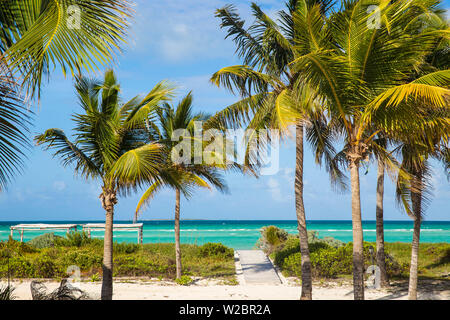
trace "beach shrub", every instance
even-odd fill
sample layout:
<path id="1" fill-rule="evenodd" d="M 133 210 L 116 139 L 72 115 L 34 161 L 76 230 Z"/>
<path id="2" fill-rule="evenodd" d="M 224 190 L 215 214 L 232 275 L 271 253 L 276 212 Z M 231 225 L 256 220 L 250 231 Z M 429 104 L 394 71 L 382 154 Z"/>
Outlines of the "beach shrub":
<path id="1" fill-rule="evenodd" d="M 27 243 L 14 240 L 10 237 L 7 241 L 0 241 L 0 252 L 3 252 L 3 254 L 7 254 L 7 252 L 13 252 L 17 254 L 23 254 L 32 253 L 36 252 L 36 249 L 31 246 Z"/>
<path id="2" fill-rule="evenodd" d="M 175 282 L 180 285 L 190 285 L 193 281 L 194 280 L 190 277 L 186 275 L 185 275 L 181 276 L 182 277 L 176 279 Z"/>
<path id="3" fill-rule="evenodd" d="M 113 247 L 114 254 L 122 253 L 126 254 L 130 254 L 135 252 L 138 251 L 141 246 L 137 244 L 131 243 L 122 243 L 114 242 Z"/>
<path id="4" fill-rule="evenodd" d="M 8 278 L 8 261 L 10 266 L 10 278 L 59 278 L 67 276 L 66 271 L 69 266 L 74 265 L 79 267 L 83 278 L 91 279 L 96 274 L 101 274 L 103 250 L 98 244 L 103 242 L 99 239 L 93 239 L 78 247 L 79 242 L 71 243 L 66 242 L 60 243 L 68 246 L 56 245 L 52 247 L 38 249 L 16 241 L 10 241 L 8 249 L 5 242 L 0 243 L 0 278 Z M 124 243 L 115 245 L 114 276 L 139 276 L 175 279 L 176 272 L 174 243 L 136 245 Z M 201 246 L 186 244 L 182 244 L 183 274 L 188 276 L 224 278 L 234 276 L 235 270 L 233 255 L 233 249 L 218 244 Z"/>
<path id="5" fill-rule="evenodd" d="M 62 265 L 66 268 L 71 265 L 76 265 L 82 270 L 90 270 L 94 268 L 102 268 L 102 254 L 93 252 L 92 250 L 86 250 L 79 250 L 67 253 L 62 256 L 61 261 Z"/>
<path id="6" fill-rule="evenodd" d="M 100 275 L 97 273 L 96 273 L 92 275 L 90 279 L 91 282 L 97 282 L 101 281 Z"/>
<path id="7" fill-rule="evenodd" d="M 274 264 L 281 267 L 283 264 L 285 259 L 291 255 L 296 254 L 294 253 L 299 253 L 300 251 L 299 239 L 294 236 L 289 236 L 287 240 L 283 244 L 283 245 L 278 247 L 277 250 L 274 251 L 271 256 L 274 261 Z"/>
<path id="8" fill-rule="evenodd" d="M 64 275 L 64 272 L 59 268 L 55 262 L 50 256 L 46 255 L 42 255 L 40 256 L 39 256 L 35 259 L 34 260 L 32 264 L 33 273 L 33 277 L 38 278 L 52 278 Z"/>
<path id="9" fill-rule="evenodd" d="M 4 259 L 0 259 L 0 277 L 4 278 L 8 277 L 8 263 L 9 265 L 9 274 L 11 278 L 32 278 L 34 275 L 34 270 L 32 264 L 30 260 L 21 255 L 13 255 L 12 257 Z"/>
<path id="10" fill-rule="evenodd" d="M 199 247 L 199 252 L 200 256 L 205 257 L 222 257 L 229 258 L 234 256 L 234 250 L 223 245 L 224 244 L 218 243 L 207 243 Z"/>
<path id="11" fill-rule="evenodd" d="M 257 247 L 261 249 L 268 254 L 272 253 L 275 249 L 278 246 L 284 242 L 288 239 L 289 235 L 286 231 L 275 226 L 265 226 L 267 227 L 262 227 L 260 231 L 261 235 L 256 245 Z"/>
<path id="12" fill-rule="evenodd" d="M 353 271 L 353 243 L 348 243 L 337 248 L 331 246 L 323 242 L 310 243 L 310 258 L 313 277 L 334 278 L 340 275 L 350 275 Z M 301 257 L 298 242 L 289 239 L 283 248 L 274 254 L 274 262 L 288 276 L 301 276 Z M 406 271 L 405 265 L 400 264 L 390 255 L 386 253 L 386 259 L 387 271 L 389 276 L 399 275 Z M 373 245 L 369 243 L 364 243 L 364 251 L 365 268 L 376 263 L 376 251 L 371 256 L 370 249 Z"/>
<path id="13" fill-rule="evenodd" d="M 300 277 L 301 275 L 301 256 L 300 252 L 296 252 L 285 257 L 283 261 L 279 266 L 281 267 L 282 272 L 286 275 L 291 276 L 295 276 Z"/>
<path id="14" fill-rule="evenodd" d="M 36 237 L 27 242 L 27 244 L 33 247 L 38 249 L 45 248 L 54 247 L 55 245 L 55 239 L 58 238 L 63 238 L 52 233 L 46 233 L 44 234 Z"/>
<path id="15" fill-rule="evenodd" d="M 65 237 L 55 238 L 54 242 L 56 246 L 71 247 L 80 247 L 88 245 L 92 243 L 94 239 L 90 239 L 87 233 L 83 231 L 84 232 L 77 232 L 71 231 L 73 232 L 67 233 Z"/>

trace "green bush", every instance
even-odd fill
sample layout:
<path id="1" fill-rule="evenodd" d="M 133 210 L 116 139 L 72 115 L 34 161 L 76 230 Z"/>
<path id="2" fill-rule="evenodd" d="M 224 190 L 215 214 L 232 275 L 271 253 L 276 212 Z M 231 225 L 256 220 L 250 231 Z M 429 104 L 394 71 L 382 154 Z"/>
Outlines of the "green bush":
<path id="1" fill-rule="evenodd" d="M 283 245 L 278 248 L 271 256 L 273 259 L 276 266 L 282 267 L 283 264 L 285 259 L 291 255 L 297 253 L 301 252 L 300 251 L 299 239 L 293 236 L 289 236 L 287 240 L 283 244 Z"/>
<path id="2" fill-rule="evenodd" d="M 55 239 L 59 238 L 63 238 L 52 233 L 45 233 L 45 234 L 38 236 L 27 242 L 27 244 L 33 247 L 38 249 L 45 248 L 54 247 L 55 245 Z"/>
<path id="3" fill-rule="evenodd" d="M 88 234 L 84 232 L 71 232 L 66 234 L 66 237 L 55 238 L 54 242 L 55 246 L 70 247 L 80 247 L 85 246 L 90 244 L 95 241 L 94 240 L 89 238 Z"/>
<path id="4" fill-rule="evenodd" d="M 135 252 L 139 250 L 140 246 L 140 245 L 132 243 L 119 243 L 115 242 L 113 245 L 113 248 L 114 254 L 119 253 L 126 254 L 130 254 Z"/>
<path id="5" fill-rule="evenodd" d="M 10 237 L 9 237 L 8 241 L 0 241 L 0 256 L 6 257 L 11 255 L 9 253 L 13 252 L 17 254 L 23 254 L 32 253 L 36 252 L 36 249 L 31 246 L 27 243 L 14 240 Z"/>
<path id="6" fill-rule="evenodd" d="M 63 255 L 61 259 L 62 263 L 66 268 L 71 265 L 76 265 L 82 270 L 90 270 L 93 268 L 101 268 L 103 259 L 101 254 L 93 252 L 89 250 L 77 250 Z"/>
<path id="7" fill-rule="evenodd" d="M 292 254 L 285 257 L 281 265 L 282 271 L 286 274 L 290 276 L 295 276 L 300 277 L 301 275 L 301 256 L 300 252 L 297 252 Z"/>
<path id="8" fill-rule="evenodd" d="M 59 278 L 66 275 L 67 268 L 72 265 L 78 266 L 81 272 L 81 276 L 91 278 L 93 274 L 101 272 L 103 252 L 103 241 L 96 239 L 86 242 L 86 237 L 75 236 L 76 240 L 63 238 L 56 240 L 61 242 L 53 247 L 39 249 L 13 240 L 8 242 L 0 242 L 0 277 L 8 278 L 8 261 L 10 266 L 10 277 L 15 278 Z M 176 274 L 174 244 L 170 243 L 160 244 L 149 244 L 141 245 L 124 243 L 120 244 L 114 243 L 114 276 L 141 276 L 167 278 L 174 279 Z M 183 274 L 195 276 L 214 277 L 228 277 L 234 274 L 235 270 L 233 256 L 233 250 L 219 244 L 209 244 L 202 246 L 182 244 Z"/>
<path id="9" fill-rule="evenodd" d="M 64 272 L 58 268 L 58 267 L 53 259 L 47 255 L 41 255 L 34 260 L 32 266 L 34 273 L 33 277 L 40 278 L 52 278 L 60 276 L 64 274 Z"/>
<path id="10" fill-rule="evenodd" d="M 188 285 L 192 283 L 193 281 L 194 280 L 190 277 L 186 275 L 185 275 L 181 276 L 182 277 L 176 279 L 175 282 L 180 285 Z"/>
<path id="11" fill-rule="evenodd" d="M 199 255 L 203 257 L 222 257 L 226 258 L 233 257 L 234 255 L 234 250 L 223 245 L 224 244 L 218 243 L 207 243 L 199 247 Z"/>
<path id="12" fill-rule="evenodd" d="M 9 273 L 12 278 L 32 278 L 34 275 L 34 270 L 31 261 L 23 256 L 19 255 L 13 255 L 12 257 L 4 259 L 0 259 L 0 277 L 4 278 L 8 277 L 8 263 L 9 265 Z"/>

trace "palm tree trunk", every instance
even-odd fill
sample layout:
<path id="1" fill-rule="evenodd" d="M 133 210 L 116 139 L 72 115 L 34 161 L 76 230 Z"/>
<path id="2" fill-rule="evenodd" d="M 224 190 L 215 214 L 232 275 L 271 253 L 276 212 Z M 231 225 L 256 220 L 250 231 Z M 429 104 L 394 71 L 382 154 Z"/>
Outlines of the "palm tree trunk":
<path id="1" fill-rule="evenodd" d="M 383 216 L 384 212 L 383 206 L 384 190 L 384 183 L 385 165 L 383 160 L 379 159 L 378 162 L 377 192 L 376 205 L 376 243 L 377 253 L 376 257 L 377 265 L 380 270 L 380 283 L 381 287 L 389 287 L 389 282 L 387 274 L 385 257 L 384 244 L 384 220 Z"/>
<path id="2" fill-rule="evenodd" d="M 359 170 L 359 165 L 356 161 L 352 160 L 350 162 L 351 185 L 352 203 L 352 218 L 353 240 L 353 276 L 354 298 L 356 300 L 364 300 L 364 267 L 363 244 L 363 235 L 361 215 L 360 187 Z"/>
<path id="3" fill-rule="evenodd" d="M 302 281 L 301 300 L 312 300 L 312 283 L 311 268 L 310 255 L 308 243 L 308 237 L 306 224 L 306 220 L 303 197 L 303 153 L 304 155 L 303 142 L 304 130 L 303 125 L 299 122 L 296 126 L 296 160 L 295 183 L 295 199 L 298 228 L 300 241 L 301 261 L 301 273 Z"/>
<path id="4" fill-rule="evenodd" d="M 103 263 L 102 267 L 103 271 L 102 287 L 101 292 L 101 300 L 112 300 L 113 290 L 113 224 L 114 206 L 117 202 L 116 196 L 114 192 L 104 192 L 101 196 L 102 205 L 106 212 L 105 227 L 104 244 Z"/>
<path id="5" fill-rule="evenodd" d="M 180 232 L 180 190 L 176 188 L 176 196 L 175 217 L 175 242 L 176 264 L 176 277 L 177 279 L 181 277 L 182 269 L 181 257 Z"/>
<path id="6" fill-rule="evenodd" d="M 414 224 L 412 246 L 411 254 L 410 275 L 409 279 L 408 300 L 417 300 L 418 271 L 419 247 L 420 239 L 421 217 L 422 206 L 421 181 L 421 176 L 420 174 L 415 178 L 418 182 L 416 186 L 417 190 L 411 192 L 412 209 L 414 216 Z"/>

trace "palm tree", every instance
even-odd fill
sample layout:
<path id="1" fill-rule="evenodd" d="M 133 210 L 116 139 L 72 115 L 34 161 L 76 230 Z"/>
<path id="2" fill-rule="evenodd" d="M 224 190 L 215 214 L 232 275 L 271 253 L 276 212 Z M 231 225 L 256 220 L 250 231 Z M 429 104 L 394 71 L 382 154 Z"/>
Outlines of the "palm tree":
<path id="1" fill-rule="evenodd" d="M 4 188 L 23 166 L 26 146 L 30 145 L 27 134 L 30 123 L 30 112 L 23 108 L 25 98 L 32 98 L 36 92 L 39 97 L 43 74 L 50 76 L 51 68 L 58 64 L 65 74 L 69 69 L 72 74 L 80 73 L 82 69 L 95 70 L 101 65 L 106 65 L 113 60 L 115 51 L 125 39 L 125 30 L 132 11 L 127 0 L 86 1 L 68 0 L 47 1 L 41 0 L 1 0 L 0 5 L 0 23 L 2 31 L 0 37 L 0 116 L 0 190 Z M 70 28 L 70 20 L 75 17 L 70 9 L 74 4 L 80 9 L 79 24 L 79 28 Z M 17 79 L 23 79 L 23 89 Z"/>
<path id="2" fill-rule="evenodd" d="M 431 177 L 429 158 L 434 158 L 443 162 L 449 178 L 450 150 L 448 146 L 450 126 L 448 121 L 449 117 L 449 109 L 444 108 L 426 112 L 424 116 L 426 123 L 414 130 L 414 134 L 406 134 L 399 131 L 397 142 L 397 152 L 401 155 L 402 161 L 401 168 L 410 174 L 405 177 L 399 176 L 397 182 L 397 198 L 403 205 L 408 215 L 413 219 L 414 223 L 411 258 L 408 296 L 410 300 L 417 300 L 418 266 L 420 235 L 420 229 L 426 205 L 431 199 L 430 185 Z M 436 41 L 433 50 L 425 59 L 418 72 L 412 72 L 411 79 L 417 79 L 433 72 L 449 70 L 450 58 L 449 46 L 450 42 L 448 38 L 442 37 Z M 442 25 L 446 29 L 447 23 L 433 20 L 426 27 L 432 30 Z M 447 107 L 450 102 L 450 95 L 445 97 Z M 422 107 L 419 100 L 417 107 Z"/>
<path id="3" fill-rule="evenodd" d="M 381 286 L 384 287 L 389 285 L 386 267 L 384 247 L 383 204 L 385 166 L 382 157 L 377 158 L 378 167 L 377 186 L 376 225 L 376 231 L 377 237 L 376 241 L 377 245 L 377 264 L 381 272 Z M 441 70 L 447 70 L 449 67 L 450 56 L 449 58 L 449 39 L 445 37 L 440 37 L 436 42 L 431 54 L 427 57 L 418 70 L 421 70 L 421 75 L 414 71 L 411 78 L 416 79 L 425 74 Z M 431 31 L 441 28 L 444 29 L 448 27 L 442 14 L 443 13 L 439 8 L 435 8 L 431 17 L 426 23 L 426 28 Z M 379 134 L 379 140 L 381 143 L 376 142 L 384 148 L 387 142 L 386 136 L 385 136 Z M 398 142 L 392 139 L 388 142 L 393 145 L 399 144 Z M 439 17 L 439 19 L 431 19 L 434 17 Z M 421 27 L 424 28 L 423 24 Z"/>
<path id="4" fill-rule="evenodd" d="M 2 29 L 0 36 L 0 52 L 5 55 L 6 60 L 13 71 L 20 73 L 32 97 L 37 89 L 39 95 L 43 74 L 49 75 L 53 66 L 59 65 L 64 74 L 69 71 L 72 75 L 80 74 L 82 70 L 91 71 L 99 70 L 99 66 L 104 67 L 114 60 L 114 52 L 120 48 L 121 43 L 125 42 L 125 31 L 128 26 L 128 20 L 133 12 L 128 0 L 104 0 L 100 1 L 56 0 L 52 1 L 40 0 L 2 0 L 0 4 L 0 22 Z"/>
<path id="5" fill-rule="evenodd" d="M 246 125 L 248 129 L 253 129 L 257 131 L 249 140 L 248 145 L 252 145 L 252 139 L 264 148 L 266 141 L 257 133 L 259 129 L 279 129 L 283 135 L 289 135 L 288 126 L 295 125 L 296 139 L 295 204 L 300 242 L 302 273 L 302 286 L 301 299 L 312 299 L 312 289 L 311 267 L 303 195 L 303 145 L 306 126 L 306 137 L 313 145 L 316 152 L 316 159 L 319 164 L 324 158 L 333 180 L 342 181 L 342 175 L 332 161 L 334 149 L 330 139 L 323 139 L 330 133 L 327 128 L 320 104 L 320 99 L 311 87 L 301 84 L 301 71 L 294 71 L 290 65 L 298 55 L 309 53 L 312 49 L 311 43 L 322 40 L 323 33 L 312 34 L 308 32 L 314 22 L 310 19 L 311 11 L 323 17 L 328 10 L 331 1 L 301 1 L 291 0 L 286 3 L 286 10 L 279 11 L 279 23 L 275 22 L 253 2 L 252 7 L 255 23 L 248 28 L 244 28 L 245 21 L 241 20 L 232 5 L 218 10 L 216 16 L 222 19 L 221 27 L 228 29 L 227 37 L 233 37 L 239 57 L 243 58 L 244 65 L 227 67 L 220 70 L 212 76 L 211 81 L 218 86 L 223 85 L 232 92 L 235 88 L 240 93 L 242 100 L 224 109 L 213 117 L 207 126 L 225 129 L 229 127 L 237 128 Z M 245 160 L 246 166 L 258 163 L 258 153 L 247 149 Z"/>
<path id="6" fill-rule="evenodd" d="M 398 150 L 402 157 L 402 163 L 401 168 L 410 174 L 407 178 L 399 176 L 397 183 L 397 198 L 404 206 L 407 213 L 414 222 L 411 256 L 408 297 L 411 300 L 417 300 L 418 267 L 420 234 L 420 230 L 424 212 L 427 204 L 430 200 L 430 189 L 431 173 L 429 161 L 431 157 L 442 160 L 448 167 L 450 150 L 448 146 L 450 125 L 442 122 L 440 127 L 436 126 L 435 121 L 439 121 L 439 119 L 433 119 L 434 122 L 427 128 L 422 127 L 416 136 L 412 138 L 405 138 Z M 446 114 L 448 119 L 449 112 L 447 108 Z M 437 117 L 441 117 L 443 110 Z"/>
<path id="7" fill-rule="evenodd" d="M 54 156 L 59 158 L 64 166 L 74 164 L 76 173 L 87 179 L 97 180 L 101 182 L 102 191 L 99 198 L 106 213 L 103 264 L 102 299 L 112 299 L 113 251 L 113 216 L 118 194 L 124 194 L 146 183 L 158 180 L 158 172 L 163 160 L 161 148 L 158 144 L 152 143 L 148 136 L 146 127 L 159 104 L 171 97 L 172 89 L 163 83 L 159 83 L 144 97 L 137 96 L 121 106 L 119 100 L 120 87 L 112 69 L 105 72 L 104 81 L 94 80 L 79 76 L 76 80 L 76 88 L 79 104 L 83 109 L 83 113 L 74 114 L 72 118 L 75 124 L 75 139 L 72 143 L 62 129 L 49 129 L 35 138 L 38 145 L 45 145 L 47 149 L 55 149 Z"/>
<path id="8" fill-rule="evenodd" d="M 396 164 L 395 159 L 381 146 L 376 143 L 375 138 L 379 132 L 394 133 L 401 128 L 408 127 L 413 122 L 420 123 L 423 119 L 414 108 L 401 102 L 424 99 L 432 106 L 445 106 L 444 96 L 449 92 L 444 88 L 448 83 L 448 72 L 436 72 L 409 82 L 404 76 L 421 63 L 430 50 L 435 40 L 445 33 L 438 30 L 432 32 L 422 31 L 416 25 L 422 23 L 420 19 L 424 16 L 430 15 L 436 1 L 376 1 L 370 4 L 378 4 L 380 11 L 380 25 L 375 28 L 368 22 L 374 13 L 370 13 L 365 1 L 354 0 L 344 2 L 341 9 L 329 17 L 328 22 L 317 14 L 317 20 L 311 32 L 321 32 L 327 35 L 326 39 L 318 44 L 317 48 L 311 53 L 299 56 L 294 63 L 294 70 L 301 70 L 304 80 L 325 97 L 327 112 L 330 122 L 343 137 L 345 146 L 342 152 L 348 162 L 351 180 L 353 239 L 353 282 L 355 299 L 364 299 L 364 274 L 363 235 L 361 213 L 359 166 L 368 158 L 369 150 L 377 150 L 378 155 L 383 155 L 384 165 L 394 168 Z"/>
<path id="9" fill-rule="evenodd" d="M 386 266 L 385 250 L 384 241 L 384 207 L 383 209 L 384 201 L 384 187 L 385 165 L 382 156 L 377 158 L 377 175 L 376 198 L 376 263 L 380 270 L 380 283 L 381 287 L 389 287 L 389 282 Z M 375 142 L 383 148 L 387 148 L 386 147 L 385 139 L 380 138 Z"/>
<path id="10" fill-rule="evenodd" d="M 164 187 L 169 187 L 175 189 L 175 246 L 176 268 L 176 278 L 182 277 L 182 269 L 180 235 L 180 204 L 181 192 L 185 197 L 190 198 L 193 188 L 198 187 L 211 189 L 211 185 L 221 191 L 226 191 L 227 187 L 219 172 L 220 169 L 226 169 L 230 165 L 220 164 L 207 164 L 202 161 L 200 163 L 195 157 L 195 151 L 190 155 L 183 155 L 184 161 L 181 163 L 172 157 L 173 153 L 186 152 L 177 149 L 180 143 L 185 143 L 192 144 L 196 128 L 196 122 L 204 121 L 208 117 L 200 113 L 193 115 L 192 106 L 193 98 L 191 92 L 183 98 L 175 108 L 168 104 L 164 104 L 158 112 L 158 118 L 160 126 L 159 137 L 156 142 L 164 147 L 167 156 L 164 167 L 160 175 L 165 177 L 165 179 L 160 179 L 151 185 L 142 196 L 137 206 L 134 220 L 136 221 L 139 213 L 150 203 L 150 201 L 159 190 Z M 178 142 L 173 139 L 180 131 L 184 131 L 181 136 L 184 141 Z"/>

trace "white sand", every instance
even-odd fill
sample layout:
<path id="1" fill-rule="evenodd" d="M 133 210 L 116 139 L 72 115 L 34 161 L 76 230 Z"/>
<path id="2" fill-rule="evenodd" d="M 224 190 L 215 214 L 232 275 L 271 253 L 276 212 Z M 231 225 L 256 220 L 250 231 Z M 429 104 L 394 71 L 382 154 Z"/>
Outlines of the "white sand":
<path id="1" fill-rule="evenodd" d="M 170 282 L 134 280 L 126 281 L 114 281 L 114 294 L 113 299 L 124 300 L 163 300 L 167 299 L 178 300 L 269 300 L 294 300 L 299 299 L 300 289 L 298 285 L 287 284 L 279 285 L 225 285 L 210 281 L 202 280 L 190 286 L 181 286 Z M 341 284 L 334 282 L 329 282 L 325 285 L 316 283 L 313 288 L 313 298 L 321 300 L 353 300 L 352 286 L 348 283 Z M 402 300 L 407 298 L 407 292 L 404 287 L 400 289 L 396 288 L 379 290 L 366 289 L 365 296 L 367 300 L 382 299 Z M 450 288 L 430 284 L 426 290 L 419 290 L 419 299 L 450 300 Z M 16 281 L 12 283 L 16 288 L 14 292 L 18 299 L 31 299 L 30 280 L 23 281 Z M 83 282 L 74 284 L 86 291 L 94 298 L 98 299 L 100 295 L 101 283 Z M 59 283 L 54 281 L 44 282 L 49 290 L 57 289 Z M 5 285 L 5 281 L 0 284 Z"/>

